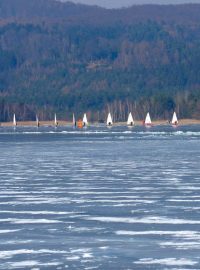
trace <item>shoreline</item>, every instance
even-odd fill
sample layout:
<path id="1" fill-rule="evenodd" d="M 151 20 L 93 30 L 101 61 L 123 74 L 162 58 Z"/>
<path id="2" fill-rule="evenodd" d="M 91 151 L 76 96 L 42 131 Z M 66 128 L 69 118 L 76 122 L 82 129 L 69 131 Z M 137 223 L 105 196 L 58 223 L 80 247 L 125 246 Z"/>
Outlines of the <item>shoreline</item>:
<path id="1" fill-rule="evenodd" d="M 188 125 L 200 125 L 200 120 L 196 119 L 181 119 L 178 124 L 179 126 Z M 37 126 L 36 123 L 36 121 L 19 121 L 18 123 L 17 121 L 17 126 L 26 127 Z M 154 120 L 156 121 L 152 121 L 152 126 L 166 125 L 170 125 L 167 120 Z M 58 119 L 58 127 L 71 126 L 72 126 L 72 122 L 61 120 L 59 121 Z M 55 126 L 54 121 L 40 121 L 40 127 L 45 126 Z M 9 127 L 13 126 L 13 122 L 1 122 L 0 125 L 0 127 Z M 125 126 L 128 124 L 125 122 L 115 122 L 114 121 L 113 126 Z M 89 127 L 92 123 L 92 125 L 105 125 L 106 127 L 106 123 L 90 122 L 89 123 Z M 143 126 L 142 120 L 138 121 L 137 119 L 135 122 L 135 126 Z"/>

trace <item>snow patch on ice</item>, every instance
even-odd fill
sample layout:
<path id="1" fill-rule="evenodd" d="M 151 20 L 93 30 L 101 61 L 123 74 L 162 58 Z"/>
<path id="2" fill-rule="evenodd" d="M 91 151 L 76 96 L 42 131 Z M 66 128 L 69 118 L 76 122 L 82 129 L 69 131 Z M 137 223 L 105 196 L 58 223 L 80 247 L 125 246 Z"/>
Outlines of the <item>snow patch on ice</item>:
<path id="1" fill-rule="evenodd" d="M 101 216 L 101 217 L 96 216 L 93 217 L 84 217 L 85 220 L 95 221 L 104 222 L 123 223 L 135 223 L 154 224 L 200 224 L 200 220 L 193 220 L 179 219 L 173 218 L 175 219 L 164 217 L 151 217 L 141 218 L 123 217 L 105 217 Z"/>
<path id="2" fill-rule="evenodd" d="M 192 266 L 198 263 L 199 262 L 183 258 L 178 259 L 174 258 L 157 259 L 149 258 L 144 258 L 146 259 L 141 259 L 138 261 L 137 261 L 133 263 L 140 264 L 159 264 L 169 266 Z"/>

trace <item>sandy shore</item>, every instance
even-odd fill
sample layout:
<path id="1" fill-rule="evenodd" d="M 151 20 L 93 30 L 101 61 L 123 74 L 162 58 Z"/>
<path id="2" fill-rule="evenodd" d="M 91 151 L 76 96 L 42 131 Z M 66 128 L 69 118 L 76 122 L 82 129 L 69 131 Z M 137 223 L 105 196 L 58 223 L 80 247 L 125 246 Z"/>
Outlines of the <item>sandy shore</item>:
<path id="1" fill-rule="evenodd" d="M 190 125 L 199 124 L 200 126 L 200 120 L 194 119 L 183 119 L 179 120 L 179 125 Z M 19 121 L 21 122 L 17 122 L 17 126 L 36 126 L 36 122 L 34 121 Z M 156 121 L 152 121 L 152 125 L 156 126 L 159 125 L 168 125 L 170 124 L 166 121 L 168 120 L 154 120 Z M 40 126 L 54 126 L 54 122 L 52 121 L 40 121 Z M 72 122 L 64 121 L 61 120 L 60 122 L 58 119 L 58 126 L 72 126 Z M 6 127 L 13 126 L 13 123 L 11 122 L 2 122 L 0 125 L 2 127 Z M 117 126 L 117 125 L 122 126 L 126 125 L 126 122 L 117 122 L 113 124 Z M 136 120 L 135 123 L 136 126 L 140 126 L 142 125 L 142 121 L 140 120 L 141 121 Z M 97 121 L 93 123 L 89 123 L 89 124 L 94 125 L 98 125 Z"/>

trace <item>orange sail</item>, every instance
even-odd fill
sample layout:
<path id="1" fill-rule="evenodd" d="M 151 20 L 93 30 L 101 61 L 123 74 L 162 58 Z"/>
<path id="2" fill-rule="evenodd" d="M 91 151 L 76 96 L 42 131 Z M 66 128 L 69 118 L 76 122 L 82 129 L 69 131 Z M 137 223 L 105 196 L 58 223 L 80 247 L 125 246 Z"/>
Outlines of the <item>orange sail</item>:
<path id="1" fill-rule="evenodd" d="M 79 128 L 83 128 L 83 122 L 80 118 L 77 123 L 77 127 Z"/>

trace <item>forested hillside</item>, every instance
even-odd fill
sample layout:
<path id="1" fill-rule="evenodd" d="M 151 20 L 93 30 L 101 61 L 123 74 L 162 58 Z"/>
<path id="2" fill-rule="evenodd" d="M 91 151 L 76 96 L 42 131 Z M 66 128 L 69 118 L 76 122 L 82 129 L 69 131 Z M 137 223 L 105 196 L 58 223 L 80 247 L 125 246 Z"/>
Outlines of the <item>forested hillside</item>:
<path id="1" fill-rule="evenodd" d="M 126 119 L 128 111 L 132 111 L 136 119 L 142 119 L 148 110 L 154 118 L 163 118 L 168 119 L 175 108 L 181 118 L 189 117 L 200 118 L 200 5 L 158 6 L 139 6 L 118 10 L 108 10 L 101 8 L 47 0 L 0 0 L 0 121 L 9 121 L 12 117 L 14 111 L 20 119 L 34 120 L 36 112 L 43 119 L 51 119 L 55 111 L 62 119 L 70 119 L 73 112 L 80 116 L 84 112 L 88 112 L 92 121 L 104 119 L 109 109 L 114 114 L 115 120 L 122 120 Z"/>

